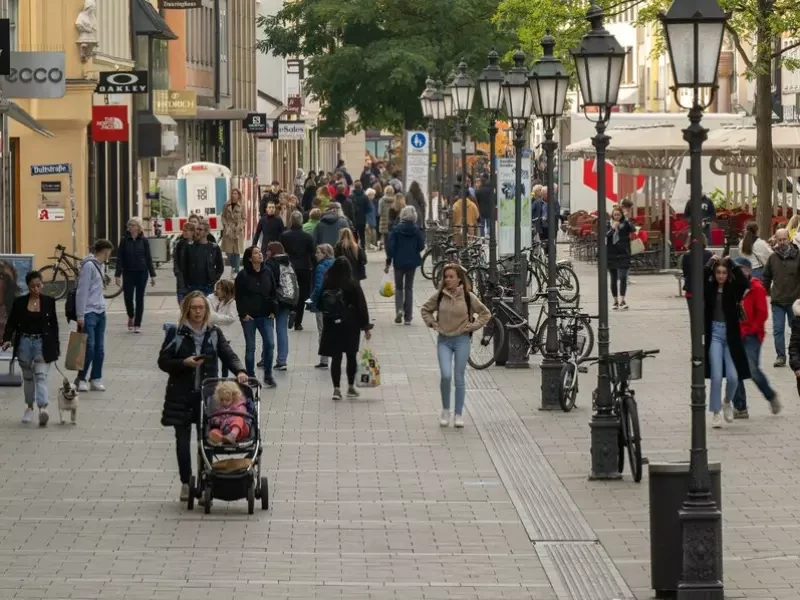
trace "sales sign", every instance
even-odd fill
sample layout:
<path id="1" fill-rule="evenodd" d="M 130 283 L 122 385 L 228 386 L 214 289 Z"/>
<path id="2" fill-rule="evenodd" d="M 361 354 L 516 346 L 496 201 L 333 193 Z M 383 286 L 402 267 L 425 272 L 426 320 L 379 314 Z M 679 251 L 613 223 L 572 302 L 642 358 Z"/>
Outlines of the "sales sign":
<path id="1" fill-rule="evenodd" d="M 99 75 L 99 81 L 94 93 L 105 94 L 143 94 L 148 92 L 148 71 L 136 71 L 102 72 Z"/>

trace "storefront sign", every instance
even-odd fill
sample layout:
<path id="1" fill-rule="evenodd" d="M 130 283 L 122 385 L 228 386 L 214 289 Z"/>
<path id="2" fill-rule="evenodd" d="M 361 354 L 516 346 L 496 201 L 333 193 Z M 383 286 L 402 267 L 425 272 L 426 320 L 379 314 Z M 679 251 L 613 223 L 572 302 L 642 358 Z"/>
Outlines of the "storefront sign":
<path id="1" fill-rule="evenodd" d="M 129 138 L 128 107 L 124 105 L 97 105 L 92 107 L 92 139 L 96 142 L 126 142 Z"/>
<path id="2" fill-rule="evenodd" d="M 0 75 L 9 75 L 11 66 L 10 61 L 11 48 L 10 35 L 10 19 L 0 19 Z"/>
<path id="3" fill-rule="evenodd" d="M 185 9 L 202 8 L 202 0 L 162 0 L 162 9 L 175 9 L 180 10 Z"/>
<path id="4" fill-rule="evenodd" d="M 42 181 L 41 184 L 41 193 L 57 193 L 61 192 L 61 182 L 57 181 Z"/>
<path id="5" fill-rule="evenodd" d="M 289 141 L 301 141 L 305 139 L 305 122 L 279 122 L 277 139 Z"/>
<path id="6" fill-rule="evenodd" d="M 197 111 L 196 92 L 190 91 L 158 90 L 154 90 L 153 98 L 154 102 L 154 113 L 176 117 L 191 117 L 196 116 Z"/>
<path id="7" fill-rule="evenodd" d="M 249 133 L 266 133 L 267 125 L 267 115 L 264 113 L 249 113 L 243 123 L 243 128 Z"/>
<path id="8" fill-rule="evenodd" d="M 56 208 L 43 208 L 38 210 L 38 221 L 48 221 L 52 222 L 63 221 L 65 220 L 65 210 Z"/>
<path id="9" fill-rule="evenodd" d="M 8 75 L 0 75 L 0 89 L 4 97 L 13 99 L 58 98 L 64 97 L 66 92 L 65 61 L 65 52 L 10 52 L 10 66 Z"/>
<path id="10" fill-rule="evenodd" d="M 62 163 L 60 164 L 36 165 L 31 165 L 31 176 L 53 175 L 70 174 L 70 163 Z"/>
<path id="11" fill-rule="evenodd" d="M 99 81 L 94 93 L 105 94 L 143 94 L 148 92 L 148 71 L 121 71 L 119 72 L 101 72 L 99 75 Z"/>

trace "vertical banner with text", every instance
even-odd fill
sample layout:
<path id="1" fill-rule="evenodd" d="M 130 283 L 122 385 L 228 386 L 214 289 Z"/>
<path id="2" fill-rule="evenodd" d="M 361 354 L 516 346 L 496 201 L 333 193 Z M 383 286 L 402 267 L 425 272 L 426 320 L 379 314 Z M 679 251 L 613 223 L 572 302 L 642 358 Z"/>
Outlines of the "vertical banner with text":
<path id="1" fill-rule="evenodd" d="M 499 226 L 498 255 L 503 256 L 513 255 L 514 250 L 515 208 L 515 179 L 516 171 L 514 158 L 502 158 L 497 159 L 497 198 Z M 523 158 L 523 162 L 521 200 L 522 198 L 521 239 L 522 248 L 530 247 L 532 242 L 531 225 L 531 212 L 530 189 L 531 176 L 530 159 Z"/>

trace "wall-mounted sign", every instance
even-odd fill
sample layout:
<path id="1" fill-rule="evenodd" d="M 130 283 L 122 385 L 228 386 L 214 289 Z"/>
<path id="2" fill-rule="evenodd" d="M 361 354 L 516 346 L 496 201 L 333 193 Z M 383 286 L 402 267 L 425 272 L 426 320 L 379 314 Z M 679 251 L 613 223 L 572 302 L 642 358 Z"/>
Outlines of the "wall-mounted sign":
<path id="1" fill-rule="evenodd" d="M 305 122 L 290 121 L 292 122 L 280 122 L 278 125 L 278 131 L 277 138 L 281 140 L 296 141 L 301 141 L 305 139 Z"/>
<path id="2" fill-rule="evenodd" d="M 41 193 L 60 193 L 62 188 L 61 187 L 61 181 L 41 181 Z"/>
<path id="3" fill-rule="evenodd" d="M 37 209 L 38 219 L 40 221 L 45 221 L 56 222 L 65 220 L 65 209 L 51 208 L 43 208 Z"/>
<path id="4" fill-rule="evenodd" d="M 141 69 L 141 71 L 100 72 L 99 77 L 99 81 L 94 93 L 105 94 L 143 94 L 148 92 L 148 72 Z"/>
<path id="5" fill-rule="evenodd" d="M 4 97 L 13 99 L 58 98 L 64 97 L 66 92 L 65 57 L 65 52 L 10 52 L 10 67 L 7 75 L 0 75 L 0 89 Z"/>
<path id="6" fill-rule="evenodd" d="M 129 138 L 128 107 L 125 105 L 97 105 L 92 107 L 92 138 L 94 142 L 126 142 Z"/>
<path id="7" fill-rule="evenodd" d="M 249 133 L 266 133 L 267 125 L 267 115 L 264 113 L 249 113 L 243 122 L 243 128 Z"/>
<path id="8" fill-rule="evenodd" d="M 11 48 L 10 23 L 10 19 L 0 19 L 0 75 L 9 75 L 11 66 L 10 61 Z"/>
<path id="9" fill-rule="evenodd" d="M 192 91 L 158 90 L 154 90 L 153 95 L 153 112 L 156 114 L 183 117 L 189 117 L 196 116 L 197 111 L 196 92 Z"/>
<path id="10" fill-rule="evenodd" d="M 162 9 L 174 9 L 181 10 L 185 9 L 202 8 L 202 0 L 162 0 Z"/>
<path id="11" fill-rule="evenodd" d="M 59 164 L 35 165 L 31 165 L 31 176 L 55 175 L 70 174 L 70 163 L 61 163 Z"/>

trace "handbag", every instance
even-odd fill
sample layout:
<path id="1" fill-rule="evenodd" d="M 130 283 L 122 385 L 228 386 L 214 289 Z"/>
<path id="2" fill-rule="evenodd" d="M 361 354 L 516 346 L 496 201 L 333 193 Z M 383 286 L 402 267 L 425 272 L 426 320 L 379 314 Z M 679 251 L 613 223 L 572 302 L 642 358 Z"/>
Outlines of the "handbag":
<path id="1" fill-rule="evenodd" d="M 65 359 L 65 369 L 73 371 L 79 371 L 83 369 L 85 360 L 87 341 L 87 334 L 75 331 L 71 331 L 68 340 L 67 349 Z"/>
<path id="2" fill-rule="evenodd" d="M 637 238 L 631 239 L 631 256 L 635 256 L 644 252 L 645 248 L 644 243 L 641 239 Z"/>

